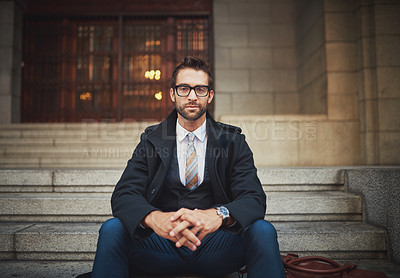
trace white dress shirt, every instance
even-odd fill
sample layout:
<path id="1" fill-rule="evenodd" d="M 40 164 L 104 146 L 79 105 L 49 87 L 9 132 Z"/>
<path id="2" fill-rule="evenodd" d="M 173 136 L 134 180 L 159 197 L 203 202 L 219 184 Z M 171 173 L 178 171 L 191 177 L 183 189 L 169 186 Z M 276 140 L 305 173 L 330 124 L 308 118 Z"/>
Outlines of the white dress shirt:
<path id="1" fill-rule="evenodd" d="M 203 182 L 204 178 L 205 158 L 206 154 L 207 139 L 206 128 L 206 119 L 203 124 L 199 128 L 192 132 L 195 134 L 194 145 L 196 151 L 198 163 L 198 183 L 199 185 Z M 188 139 L 187 134 L 190 132 L 183 128 L 177 121 L 176 128 L 177 155 L 179 170 L 180 180 L 182 184 L 186 184 L 185 176 L 186 164 L 186 151 L 188 143 Z"/>

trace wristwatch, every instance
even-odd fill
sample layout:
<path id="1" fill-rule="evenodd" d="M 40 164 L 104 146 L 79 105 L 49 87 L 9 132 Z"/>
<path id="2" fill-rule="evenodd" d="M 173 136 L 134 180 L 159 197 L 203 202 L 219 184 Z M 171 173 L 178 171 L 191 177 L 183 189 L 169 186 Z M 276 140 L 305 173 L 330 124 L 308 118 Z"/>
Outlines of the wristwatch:
<path id="1" fill-rule="evenodd" d="M 222 224 L 223 225 L 225 225 L 229 218 L 229 211 L 226 207 L 222 206 L 218 207 L 217 206 L 216 211 L 217 215 L 221 217 L 223 221 Z"/>

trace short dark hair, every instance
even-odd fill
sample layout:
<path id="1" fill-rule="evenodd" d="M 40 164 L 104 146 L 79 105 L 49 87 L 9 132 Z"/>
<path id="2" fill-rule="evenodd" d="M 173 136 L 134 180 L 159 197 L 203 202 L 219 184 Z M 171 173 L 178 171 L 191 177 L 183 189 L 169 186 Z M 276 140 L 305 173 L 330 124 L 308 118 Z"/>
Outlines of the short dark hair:
<path id="1" fill-rule="evenodd" d="M 214 78 L 212 73 L 212 69 L 209 63 L 205 60 L 201 58 L 190 56 L 186 56 L 181 59 L 181 63 L 176 67 L 172 74 L 171 83 L 171 88 L 173 88 L 176 84 L 176 79 L 178 74 L 180 70 L 187 68 L 191 68 L 191 69 L 204 71 L 208 76 L 208 84 L 213 90 L 214 86 Z"/>

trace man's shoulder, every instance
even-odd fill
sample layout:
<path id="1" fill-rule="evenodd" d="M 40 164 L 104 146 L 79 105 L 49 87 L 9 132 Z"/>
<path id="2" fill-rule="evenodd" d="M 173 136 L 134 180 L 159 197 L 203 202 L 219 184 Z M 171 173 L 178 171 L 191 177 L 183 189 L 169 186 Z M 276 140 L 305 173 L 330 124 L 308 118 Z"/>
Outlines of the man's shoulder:
<path id="1" fill-rule="evenodd" d="M 148 134 L 150 133 L 160 125 L 161 124 L 153 124 L 155 125 L 151 125 L 145 128 L 144 133 Z"/>

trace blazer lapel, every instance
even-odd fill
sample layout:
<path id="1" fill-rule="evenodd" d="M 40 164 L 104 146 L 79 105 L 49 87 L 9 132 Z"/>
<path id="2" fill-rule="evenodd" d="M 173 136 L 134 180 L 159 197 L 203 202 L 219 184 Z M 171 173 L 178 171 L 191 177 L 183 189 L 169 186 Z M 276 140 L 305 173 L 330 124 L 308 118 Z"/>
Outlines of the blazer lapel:
<path id="1" fill-rule="evenodd" d="M 216 123 L 207 110 L 207 137 L 208 135 L 207 143 L 206 160 L 210 177 L 210 181 L 213 189 L 215 201 L 217 203 L 223 202 L 224 203 L 229 201 L 228 197 L 223 187 L 224 187 L 218 174 L 218 169 L 217 165 L 221 157 L 221 152 L 223 149 L 220 145 L 219 139 L 221 135 L 222 131 L 220 127 Z"/>
<path id="2" fill-rule="evenodd" d="M 148 192 L 150 193 L 148 196 L 148 200 L 151 204 L 156 200 L 160 193 L 165 179 L 168 172 L 172 157 L 173 153 L 172 153 L 176 146 L 176 110 L 173 110 L 168 117 L 155 128 L 148 136 L 148 141 L 152 144 L 155 151 L 154 155 L 158 157 L 161 161 L 151 182 L 149 186 Z"/>

